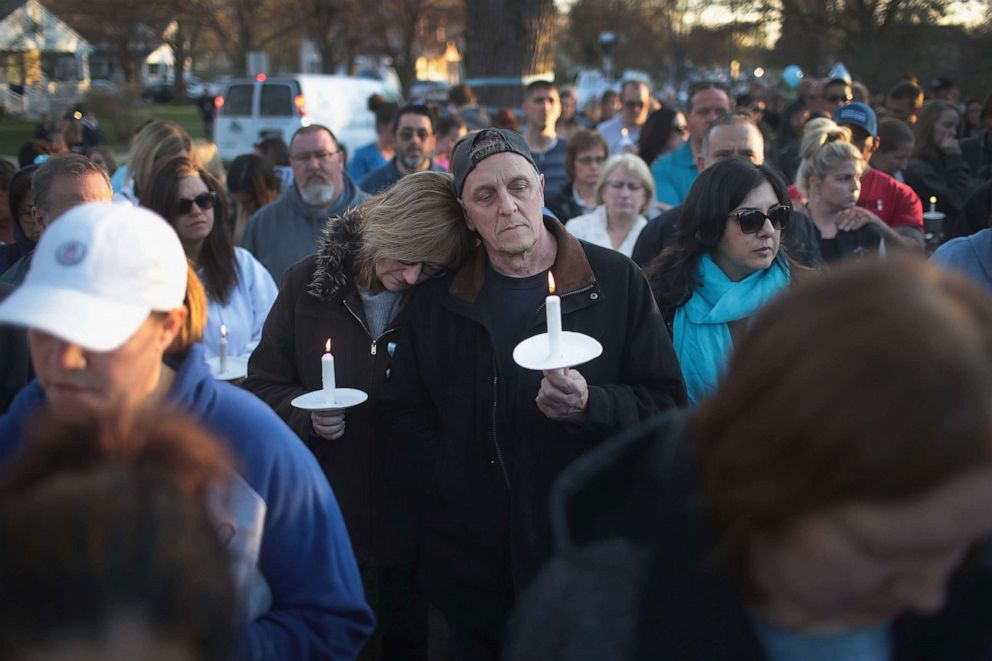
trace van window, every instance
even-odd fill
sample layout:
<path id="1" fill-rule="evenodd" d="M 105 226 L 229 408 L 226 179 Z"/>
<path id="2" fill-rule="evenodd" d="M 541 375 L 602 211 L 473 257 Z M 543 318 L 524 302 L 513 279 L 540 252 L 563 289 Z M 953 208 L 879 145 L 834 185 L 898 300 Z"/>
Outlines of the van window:
<path id="1" fill-rule="evenodd" d="M 283 84 L 263 84 L 262 88 L 260 104 L 260 116 L 293 116 L 293 104 L 291 88 L 287 85 Z"/>
<path id="2" fill-rule="evenodd" d="M 254 85 L 250 84 L 234 85 L 228 88 L 227 95 L 224 100 L 223 111 L 223 115 L 236 116 L 250 116 L 252 113 L 252 98 Z"/>

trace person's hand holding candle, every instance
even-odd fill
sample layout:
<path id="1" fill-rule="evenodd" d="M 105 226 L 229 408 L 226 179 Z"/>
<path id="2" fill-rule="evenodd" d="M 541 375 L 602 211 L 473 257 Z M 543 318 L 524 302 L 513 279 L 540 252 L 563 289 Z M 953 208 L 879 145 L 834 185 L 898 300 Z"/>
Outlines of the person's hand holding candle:
<path id="1" fill-rule="evenodd" d="M 572 369 L 563 370 L 545 370 L 536 402 L 539 410 L 550 419 L 565 422 L 580 422 L 584 419 L 588 400 L 588 386 L 586 380 L 578 370 Z"/>

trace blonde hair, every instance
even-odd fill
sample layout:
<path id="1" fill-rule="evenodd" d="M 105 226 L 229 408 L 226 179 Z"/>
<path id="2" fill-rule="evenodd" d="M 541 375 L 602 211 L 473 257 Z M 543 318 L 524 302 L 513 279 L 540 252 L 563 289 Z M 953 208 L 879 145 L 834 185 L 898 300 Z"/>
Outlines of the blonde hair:
<path id="1" fill-rule="evenodd" d="M 197 275 L 192 262 L 188 260 L 186 294 L 184 299 L 183 306 L 187 311 L 186 318 L 182 327 L 165 354 L 170 357 L 181 358 L 185 356 L 193 344 L 201 340 L 206 325 L 208 300 L 205 289 Z"/>
<path id="2" fill-rule="evenodd" d="M 226 186 L 226 173 L 224 169 L 222 160 L 219 154 L 215 143 L 202 139 L 194 139 L 190 153 L 190 160 L 197 165 L 211 174 L 222 186 Z"/>
<path id="3" fill-rule="evenodd" d="M 464 211 L 458 201 L 452 175 L 445 173 L 426 171 L 405 176 L 385 192 L 360 206 L 362 243 L 358 257 L 357 281 L 362 289 L 376 289 L 375 264 L 384 257 L 405 262 L 430 262 L 456 268 L 474 246 L 475 241 L 466 224 Z"/>
<path id="4" fill-rule="evenodd" d="M 648 166 L 639 156 L 631 153 L 623 153 L 612 156 L 608 159 L 604 166 L 602 174 L 596 188 L 596 202 L 600 205 L 604 204 L 603 190 L 610 175 L 619 167 L 623 167 L 632 175 L 641 181 L 645 191 L 645 199 L 640 211 L 642 215 L 647 214 L 654 204 L 656 193 L 655 183 Z"/>
<path id="5" fill-rule="evenodd" d="M 864 167 L 864 155 L 851 142 L 851 132 L 848 128 L 839 126 L 829 118 L 819 118 L 808 123 L 803 135 L 800 148 L 801 161 L 797 174 L 795 184 L 804 197 L 809 198 L 809 181 L 811 177 L 823 178 L 841 163 L 852 160 Z"/>
<path id="6" fill-rule="evenodd" d="M 192 142 L 188 134 L 177 124 L 161 120 L 156 120 L 149 123 L 137 134 L 129 152 L 128 163 L 128 172 L 134 183 L 134 192 L 139 199 L 150 183 L 151 176 L 156 164 L 169 158 L 191 153 Z"/>

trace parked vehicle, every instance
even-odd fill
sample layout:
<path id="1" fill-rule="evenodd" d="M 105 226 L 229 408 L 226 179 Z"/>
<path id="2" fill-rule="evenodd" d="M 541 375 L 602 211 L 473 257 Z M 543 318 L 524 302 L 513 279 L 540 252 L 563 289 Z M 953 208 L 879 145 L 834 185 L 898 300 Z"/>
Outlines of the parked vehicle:
<path id="1" fill-rule="evenodd" d="M 251 153 L 254 144 L 267 137 L 280 136 L 288 143 L 297 128 L 311 124 L 322 124 L 331 129 L 348 153 L 376 138 L 374 114 L 367 109 L 369 95 L 378 93 L 395 101 L 395 96 L 384 81 L 344 76 L 313 74 L 294 74 L 269 77 L 261 74 L 255 78 L 231 79 L 216 100 L 218 111 L 214 129 L 214 138 L 221 158 L 228 161 L 243 153 Z"/>

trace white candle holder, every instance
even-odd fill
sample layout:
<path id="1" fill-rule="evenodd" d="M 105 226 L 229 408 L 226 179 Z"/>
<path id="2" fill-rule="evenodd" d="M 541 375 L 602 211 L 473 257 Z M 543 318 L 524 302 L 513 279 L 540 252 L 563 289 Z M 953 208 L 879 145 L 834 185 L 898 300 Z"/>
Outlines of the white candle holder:
<path id="1" fill-rule="evenodd" d="M 227 357 L 222 370 L 220 356 L 207 359 L 207 363 L 210 369 L 212 375 L 215 379 L 227 381 L 241 379 L 247 377 L 247 361 L 241 358 L 230 356 Z"/>
<path id="2" fill-rule="evenodd" d="M 548 333 L 544 333 L 528 338 L 517 345 L 513 352 L 513 358 L 516 364 L 526 369 L 541 371 L 570 368 L 586 363 L 602 354 L 603 347 L 595 338 L 581 333 L 562 331 L 560 341 L 560 355 L 552 355 Z"/>
<path id="3" fill-rule="evenodd" d="M 349 388 L 334 388 L 334 402 L 330 401 L 325 391 L 321 389 L 298 396 L 290 402 L 293 407 L 305 410 L 323 410 L 344 409 L 356 406 L 365 402 L 368 398 L 368 394 L 361 390 Z"/>

